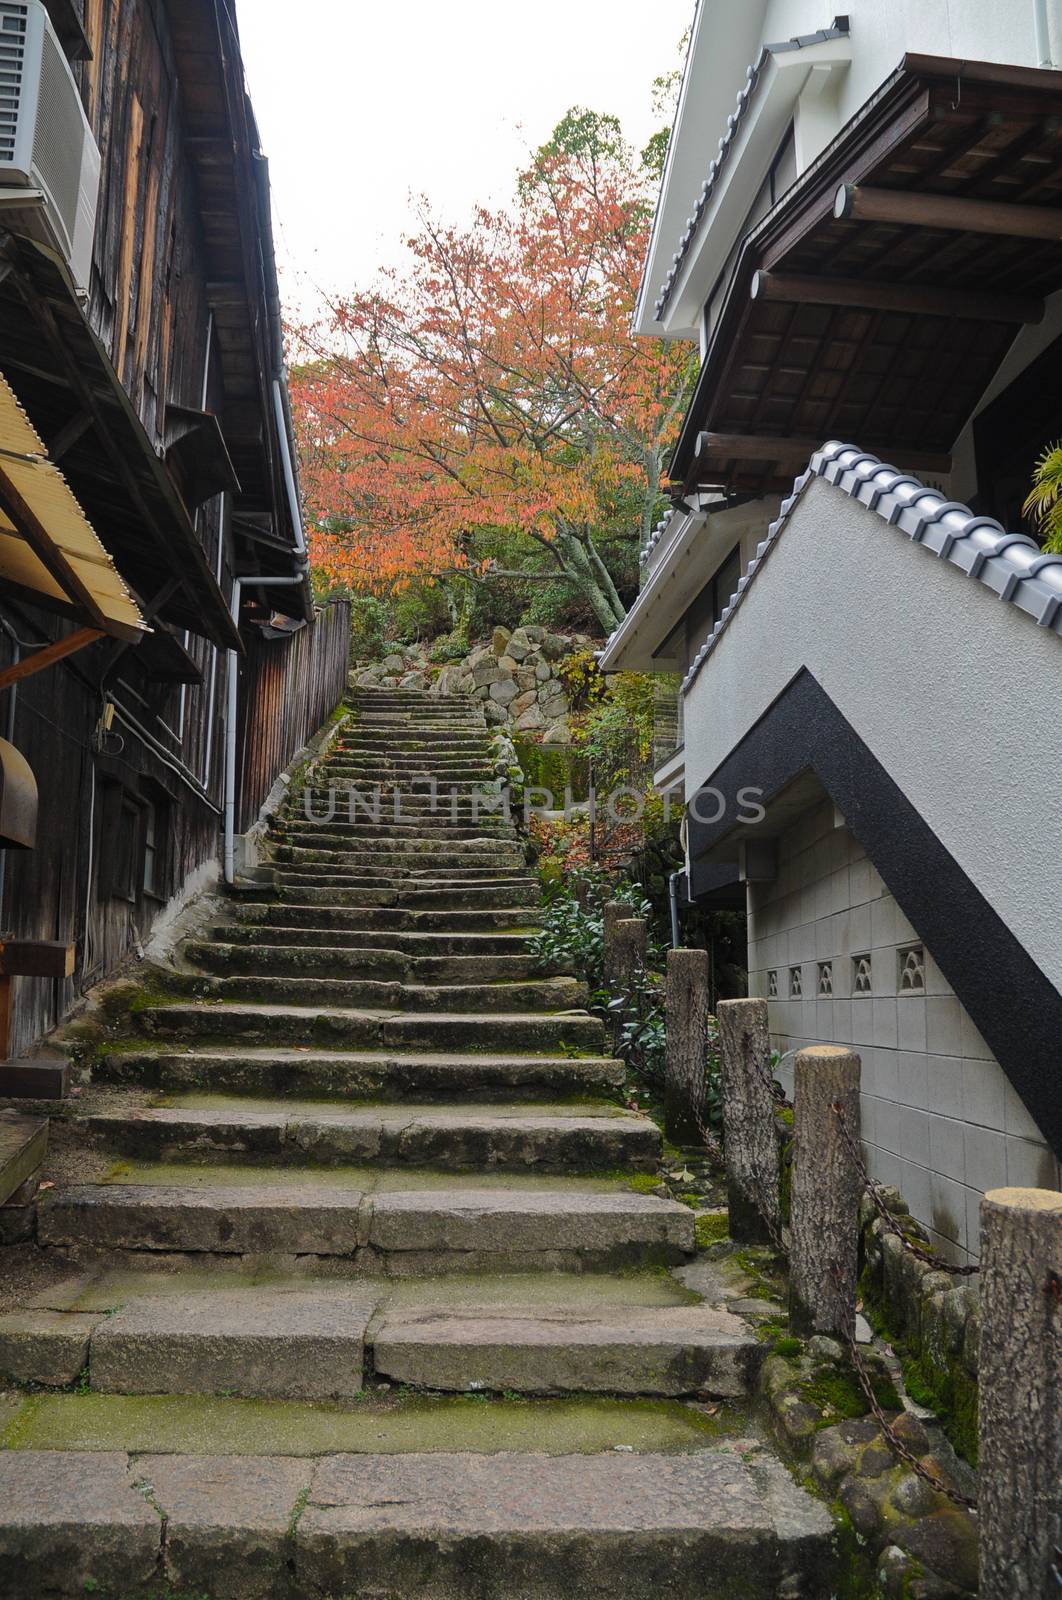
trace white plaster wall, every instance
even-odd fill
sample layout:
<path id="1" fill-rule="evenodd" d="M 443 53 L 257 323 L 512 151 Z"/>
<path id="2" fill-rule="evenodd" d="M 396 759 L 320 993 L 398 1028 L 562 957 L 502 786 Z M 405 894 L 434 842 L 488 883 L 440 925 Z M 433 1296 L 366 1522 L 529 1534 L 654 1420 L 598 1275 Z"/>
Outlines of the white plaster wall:
<path id="1" fill-rule="evenodd" d="M 1062 724 L 1058 712 L 1062 640 L 826 482 L 813 478 L 686 695 L 686 798 L 702 786 L 798 671 L 807 667 L 927 823 L 1052 982 L 1062 989 Z"/>
<path id="2" fill-rule="evenodd" d="M 963 1260 L 979 1252 L 979 1206 L 984 1190 L 1007 1185 L 1059 1188 L 1059 1166 L 974 1024 L 859 845 L 828 802 L 809 809 L 779 841 L 779 874 L 771 884 L 748 885 L 750 993 L 768 1000 L 772 1042 L 782 1053 L 816 1043 L 844 1043 L 858 1050 L 862 1062 L 861 1131 L 869 1170 L 880 1182 L 897 1185 L 942 1252 Z M 900 992 L 900 955 L 915 946 L 924 954 L 924 991 Z M 863 954 L 870 957 L 871 993 L 856 993 L 853 963 Z M 790 997 L 794 972 L 800 973 L 801 998 Z M 792 1063 L 780 1072 L 788 1092 L 792 1091 Z"/>
<path id="3" fill-rule="evenodd" d="M 851 20 L 852 65 L 840 81 L 833 134 L 839 130 L 899 64 L 906 52 L 1029 66 L 1038 66 L 1034 17 L 1034 0 L 886 0 L 854 0 L 844 8 Z M 830 25 L 834 11 L 815 0 L 769 0 L 761 43 L 777 42 Z M 1058 60 L 1055 45 L 1062 42 L 1062 2 L 1050 0 L 1048 7 L 1053 59 Z M 727 5 L 725 0 L 715 8 L 722 13 Z M 726 26 L 721 13 L 718 26 Z"/>

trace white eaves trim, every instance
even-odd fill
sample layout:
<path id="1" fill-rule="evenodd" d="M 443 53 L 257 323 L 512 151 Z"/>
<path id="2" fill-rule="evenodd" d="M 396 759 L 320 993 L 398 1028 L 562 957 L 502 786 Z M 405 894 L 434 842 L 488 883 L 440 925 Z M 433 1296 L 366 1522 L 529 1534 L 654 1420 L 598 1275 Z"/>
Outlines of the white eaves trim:
<path id="1" fill-rule="evenodd" d="M 690 513 L 675 512 L 668 520 L 674 527 L 673 536 L 627 615 L 609 638 L 599 657 L 600 670 L 680 670 L 681 660 L 671 664 L 652 660 L 653 654 L 678 624 L 690 602 L 691 560 L 701 540 L 707 519 L 706 511 Z"/>
<path id="2" fill-rule="evenodd" d="M 821 477 L 928 550 L 1031 616 L 1038 625 L 1062 636 L 1062 556 L 1042 553 L 1034 541 L 1024 534 L 1010 534 L 994 519 L 980 515 L 855 447 L 832 440 L 813 456 L 806 472 L 798 478 L 741 579 L 735 595 L 700 648 L 681 686 L 686 694 L 741 603 L 742 598 L 779 539 L 792 512 L 813 477 Z"/>
<path id="3" fill-rule="evenodd" d="M 697 337 L 701 307 L 724 266 L 814 68 L 842 68 L 852 61 L 849 34 L 833 28 L 813 35 L 763 47 L 755 64 L 750 67 L 698 195 L 690 195 L 691 210 L 669 262 L 661 259 L 662 241 L 653 243 L 639 295 L 634 331 L 651 336 Z M 680 124 L 673 137 L 682 138 Z"/>

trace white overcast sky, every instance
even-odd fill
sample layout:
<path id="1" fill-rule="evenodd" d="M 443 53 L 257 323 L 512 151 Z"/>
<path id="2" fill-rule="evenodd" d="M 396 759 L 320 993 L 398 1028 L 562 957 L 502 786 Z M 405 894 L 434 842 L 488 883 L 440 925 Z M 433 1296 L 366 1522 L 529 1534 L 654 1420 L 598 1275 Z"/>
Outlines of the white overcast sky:
<path id="1" fill-rule="evenodd" d="M 441 217 L 461 224 L 478 203 L 503 206 L 512 194 L 515 173 L 573 103 L 619 116 L 629 139 L 641 147 L 653 131 L 651 80 L 679 63 L 678 43 L 693 14 L 693 0 L 392 0 L 243 0 L 238 9 L 246 71 L 273 183 L 277 251 L 285 300 L 310 308 L 316 284 L 331 292 L 370 284 L 378 267 L 402 262 L 402 235 L 413 230 L 409 195 L 426 194 Z"/>

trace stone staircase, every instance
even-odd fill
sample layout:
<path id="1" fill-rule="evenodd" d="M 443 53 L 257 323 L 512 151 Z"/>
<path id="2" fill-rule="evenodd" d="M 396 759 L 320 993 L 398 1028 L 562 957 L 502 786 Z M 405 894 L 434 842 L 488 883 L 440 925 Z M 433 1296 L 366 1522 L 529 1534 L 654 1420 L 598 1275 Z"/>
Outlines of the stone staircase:
<path id="1" fill-rule="evenodd" d="M 587 1595 L 814 1600 L 828 1593 L 831 1521 L 752 1434 L 745 1407 L 763 1347 L 727 1302 L 738 1291 L 695 1255 L 694 1213 L 649 1191 L 662 1154 L 658 1126 L 622 1105 L 622 1074 L 575 978 L 537 971 L 528 942 L 539 920 L 537 886 L 514 824 L 476 799 L 494 780 L 487 728 L 469 701 L 367 691 L 275 826 L 270 867 L 234 895 L 224 919 L 184 950 L 189 971 L 129 1016 L 134 1034 L 99 1058 L 75 1128 L 85 1153 L 84 1181 L 58 1181 L 39 1203 L 38 1246 L 70 1274 L 0 1322 L 0 1377 L 53 1386 L 0 1417 L 0 1595 L 195 1593 L 219 1600 L 249 1596 L 552 1600 L 580 1586 Z"/>

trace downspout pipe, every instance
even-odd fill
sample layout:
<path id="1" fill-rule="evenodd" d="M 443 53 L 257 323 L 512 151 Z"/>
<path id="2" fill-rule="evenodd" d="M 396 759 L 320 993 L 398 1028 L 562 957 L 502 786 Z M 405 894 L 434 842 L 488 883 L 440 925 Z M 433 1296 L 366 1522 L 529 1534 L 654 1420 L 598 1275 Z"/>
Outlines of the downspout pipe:
<path id="1" fill-rule="evenodd" d="M 1035 47 L 1038 67 L 1051 68 L 1055 65 L 1052 58 L 1048 7 L 1048 0 L 1034 0 Z"/>
<path id="2" fill-rule="evenodd" d="M 235 833 L 238 660 L 236 650 L 230 649 L 226 651 L 227 673 L 226 698 L 224 788 L 224 826 L 223 867 L 225 884 L 232 885 L 235 880 Z M 287 576 L 267 576 L 248 575 L 234 579 L 230 608 L 233 623 L 238 627 L 243 586 L 258 587 L 275 586 L 291 588 L 292 580 Z"/>
<path id="3" fill-rule="evenodd" d="M 313 597 L 305 571 L 307 555 L 298 482 L 296 437 L 287 384 L 281 299 L 277 274 L 272 219 L 271 193 L 268 160 L 257 147 L 253 152 L 253 163 L 263 244 L 261 255 L 270 328 L 273 401 L 283 471 L 295 542 L 295 552 L 303 569 L 300 574 L 308 618 L 313 616 Z"/>
<path id="4" fill-rule="evenodd" d="M 669 903 L 672 947 L 676 949 L 680 948 L 680 930 L 678 896 L 678 880 L 684 876 L 685 869 L 680 868 L 672 872 L 668 878 Z"/>
<path id="5" fill-rule="evenodd" d="M 14 742 L 18 687 L 17 681 L 8 690 L 4 738 L 10 743 Z M 22 660 L 23 642 L 7 622 L 0 617 L 0 626 L 11 641 L 12 655 L 11 665 L 16 665 Z M 0 928 L 2 926 L 6 881 L 7 849 L 0 849 Z"/>

